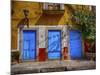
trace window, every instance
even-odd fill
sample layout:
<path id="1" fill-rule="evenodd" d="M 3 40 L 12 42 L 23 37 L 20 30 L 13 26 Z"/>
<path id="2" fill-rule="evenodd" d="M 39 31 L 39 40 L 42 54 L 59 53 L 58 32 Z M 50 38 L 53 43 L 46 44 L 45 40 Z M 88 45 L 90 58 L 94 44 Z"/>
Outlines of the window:
<path id="1" fill-rule="evenodd" d="M 64 4 L 51 3 L 44 3 L 43 6 L 43 10 L 64 10 Z"/>

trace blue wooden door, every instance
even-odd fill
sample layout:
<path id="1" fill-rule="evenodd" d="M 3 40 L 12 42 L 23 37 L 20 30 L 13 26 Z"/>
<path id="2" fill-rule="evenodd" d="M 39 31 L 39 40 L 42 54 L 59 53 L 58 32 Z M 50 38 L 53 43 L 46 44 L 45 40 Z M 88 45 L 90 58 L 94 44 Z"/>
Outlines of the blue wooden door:
<path id="1" fill-rule="evenodd" d="M 60 59 L 61 57 L 61 31 L 59 30 L 49 30 L 48 33 L 48 59 Z"/>
<path id="2" fill-rule="evenodd" d="M 75 30 L 71 30 L 70 33 L 70 53 L 71 59 L 81 59 L 82 57 L 82 36 L 80 31 Z"/>
<path id="3" fill-rule="evenodd" d="M 36 32 L 31 30 L 24 30 L 23 33 L 23 47 L 22 56 L 23 60 L 35 60 L 36 56 Z"/>

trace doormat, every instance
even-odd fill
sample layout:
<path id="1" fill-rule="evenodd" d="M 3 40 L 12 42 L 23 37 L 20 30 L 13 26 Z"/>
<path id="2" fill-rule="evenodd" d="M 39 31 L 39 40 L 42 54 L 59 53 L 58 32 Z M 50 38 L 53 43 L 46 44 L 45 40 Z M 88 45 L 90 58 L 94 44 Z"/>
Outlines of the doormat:
<path id="1" fill-rule="evenodd" d="M 38 73 L 53 72 L 70 71 L 83 70 L 87 70 L 96 69 L 96 22 L 96 6 L 91 5 L 71 4 L 55 3 L 45 2 L 25 1 L 20 1 L 15 0 L 11 1 L 11 74 L 23 74 Z"/>

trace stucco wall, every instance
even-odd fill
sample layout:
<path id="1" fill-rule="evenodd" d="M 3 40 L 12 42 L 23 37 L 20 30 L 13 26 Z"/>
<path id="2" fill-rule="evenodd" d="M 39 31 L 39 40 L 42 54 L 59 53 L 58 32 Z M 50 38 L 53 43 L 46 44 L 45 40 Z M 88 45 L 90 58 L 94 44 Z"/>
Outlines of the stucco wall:
<path id="1" fill-rule="evenodd" d="M 61 59 L 65 59 L 63 58 L 63 52 L 66 48 L 67 49 L 67 53 L 65 54 L 64 54 L 66 57 L 66 59 L 69 59 L 69 48 L 68 50 L 69 46 L 69 42 L 68 39 L 69 41 L 68 32 L 68 26 L 67 25 L 65 26 L 52 26 L 48 25 L 50 26 L 33 26 L 29 28 L 25 27 L 26 28 L 22 28 L 24 29 L 20 31 L 19 32 L 19 39 L 17 39 L 21 42 L 17 42 L 20 44 L 18 44 L 20 51 L 19 49 L 20 53 L 20 59 L 22 59 L 22 52 L 23 46 L 22 48 L 23 45 L 23 30 L 31 30 L 36 30 L 36 42 L 37 40 L 36 45 L 36 60 L 42 61 L 47 60 L 48 60 L 47 54 L 48 52 L 48 30 L 60 30 L 61 32 L 61 55 L 62 53 Z M 42 50 L 42 55 L 41 53 Z"/>
<path id="2" fill-rule="evenodd" d="M 42 5 L 43 7 L 43 3 L 34 2 L 30 2 L 18 1 L 12 1 L 12 9 L 13 13 L 11 19 L 12 20 L 11 23 L 12 36 L 11 40 L 12 39 L 11 45 L 12 44 L 11 46 L 12 50 L 15 49 L 17 49 L 18 45 L 17 47 L 18 39 L 18 30 L 17 26 L 20 21 L 20 20 L 24 18 L 24 15 L 23 10 L 25 9 L 29 10 L 29 17 L 28 15 L 29 21 L 29 25 L 32 26 L 36 25 L 38 21 L 39 22 L 40 22 L 39 25 L 40 23 L 41 25 L 41 21 L 40 21 L 39 20 L 41 16 L 43 17 L 45 17 L 41 15 L 43 14 Z M 66 24 L 66 20 L 69 24 L 71 22 L 67 20 L 71 20 L 70 19 L 70 13 L 68 11 L 70 10 L 67 10 L 67 7 L 64 12 L 59 18 L 59 20 L 57 20 L 58 18 L 57 14 L 55 17 L 51 16 L 53 15 L 49 16 L 52 18 L 50 20 L 49 17 L 47 17 L 49 21 L 47 22 L 46 23 L 47 19 L 46 18 L 42 18 L 42 22 L 47 24 L 48 25 L 52 24 L 61 25 L 65 25 Z M 51 20 L 53 18 L 55 19 L 53 20 L 55 21 Z"/>
<path id="3" fill-rule="evenodd" d="M 24 18 L 24 15 L 23 10 L 25 9 L 29 10 L 29 17 L 28 15 L 29 21 L 29 25 L 35 25 L 35 24 L 39 18 L 42 13 L 41 6 L 41 4 L 40 3 L 30 2 L 23 2 L 19 1 L 21 2 L 17 1 L 12 1 L 12 6 L 13 14 L 11 18 L 11 24 L 12 36 L 11 40 L 12 39 L 11 45 L 12 43 L 11 48 L 13 49 L 17 49 L 17 45 L 18 41 L 17 43 L 18 39 L 17 40 L 18 36 L 18 30 L 17 26 L 20 21 L 20 20 Z"/>
<path id="4" fill-rule="evenodd" d="M 29 22 L 29 26 L 42 25 L 46 25 L 44 26 L 51 25 L 72 25 L 76 24 L 76 23 L 72 21 L 72 15 L 74 10 L 70 7 L 70 5 L 65 4 L 64 7 L 65 10 L 64 10 L 62 14 L 56 15 L 58 14 L 54 13 L 51 15 L 46 14 L 48 15 L 46 15 L 42 12 L 44 12 L 42 6 L 43 8 L 43 3 L 35 2 L 19 1 L 12 1 L 12 7 L 11 5 L 12 9 L 12 13 L 13 12 L 11 16 L 11 29 L 12 33 L 11 38 L 12 42 L 11 40 L 11 46 L 12 50 L 16 49 L 14 50 L 18 49 L 18 30 L 17 26 L 20 21 L 24 18 L 24 15 L 23 10 L 25 9 L 29 10 L 29 16 L 28 14 Z M 82 7 L 79 5 L 72 5 L 72 6 L 74 9 L 78 9 L 78 10 Z M 56 12 L 58 13 L 61 11 Z"/>

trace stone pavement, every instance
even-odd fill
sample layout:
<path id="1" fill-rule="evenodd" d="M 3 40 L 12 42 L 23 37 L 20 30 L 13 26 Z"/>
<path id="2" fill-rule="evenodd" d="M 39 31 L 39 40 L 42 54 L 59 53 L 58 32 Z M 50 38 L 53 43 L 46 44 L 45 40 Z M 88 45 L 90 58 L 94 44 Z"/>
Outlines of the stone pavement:
<path id="1" fill-rule="evenodd" d="M 11 65 L 11 74 L 13 75 L 18 74 L 33 73 L 37 73 L 52 72 L 67 71 L 82 70 L 95 69 L 96 67 L 96 62 L 87 60 L 52 60 L 52 61 L 38 62 L 25 62 L 13 65 Z"/>

